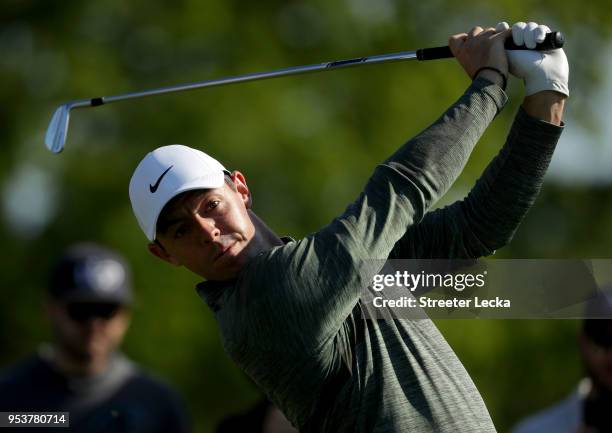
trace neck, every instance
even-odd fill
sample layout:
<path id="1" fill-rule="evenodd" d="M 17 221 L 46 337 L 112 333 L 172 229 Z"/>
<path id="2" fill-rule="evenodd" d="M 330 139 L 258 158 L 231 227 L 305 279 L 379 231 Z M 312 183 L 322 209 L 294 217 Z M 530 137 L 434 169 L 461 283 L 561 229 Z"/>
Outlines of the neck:
<path id="1" fill-rule="evenodd" d="M 283 245 L 283 242 L 278 235 L 269 228 L 253 211 L 249 210 L 249 215 L 255 228 L 255 234 L 251 242 L 252 246 L 251 254 L 252 258 L 261 252 L 266 251 L 276 246 Z"/>
<path id="2" fill-rule="evenodd" d="M 51 360 L 55 367 L 66 376 L 71 377 L 77 376 L 81 377 L 94 376 L 103 373 L 106 369 L 109 363 L 109 357 L 89 357 L 76 355 L 65 349 L 59 346 L 54 346 L 52 353 Z"/>

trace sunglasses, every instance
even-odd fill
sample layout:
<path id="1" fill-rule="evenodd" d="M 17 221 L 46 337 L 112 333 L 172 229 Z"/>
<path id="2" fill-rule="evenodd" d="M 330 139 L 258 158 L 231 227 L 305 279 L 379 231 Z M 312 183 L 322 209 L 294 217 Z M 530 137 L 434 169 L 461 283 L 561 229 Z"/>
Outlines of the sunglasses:
<path id="1" fill-rule="evenodd" d="M 115 303 L 71 303 L 66 305 L 66 311 L 71 319 L 77 322 L 86 322 L 95 319 L 101 319 L 108 320 L 114 317 L 119 310 L 121 304 Z"/>

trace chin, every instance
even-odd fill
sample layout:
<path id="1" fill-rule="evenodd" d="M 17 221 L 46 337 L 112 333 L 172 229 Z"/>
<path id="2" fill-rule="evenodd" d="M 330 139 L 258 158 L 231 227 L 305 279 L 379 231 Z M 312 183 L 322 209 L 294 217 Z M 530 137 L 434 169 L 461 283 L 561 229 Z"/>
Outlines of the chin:
<path id="1" fill-rule="evenodd" d="M 86 346 L 86 353 L 92 358 L 98 358 L 96 357 L 106 356 L 106 355 L 109 351 L 110 350 L 108 345 L 104 343 L 98 342 L 92 342 Z"/>
<path id="2" fill-rule="evenodd" d="M 246 263 L 246 260 L 238 254 L 234 256 L 231 264 L 227 264 L 218 269 L 207 272 L 206 271 L 194 272 L 207 280 L 221 281 L 230 280 L 236 278 Z"/>

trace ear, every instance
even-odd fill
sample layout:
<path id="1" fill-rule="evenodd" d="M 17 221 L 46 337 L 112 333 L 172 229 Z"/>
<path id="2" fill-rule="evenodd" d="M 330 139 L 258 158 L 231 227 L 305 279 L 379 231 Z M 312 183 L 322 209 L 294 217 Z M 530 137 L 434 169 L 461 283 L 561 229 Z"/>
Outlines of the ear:
<path id="1" fill-rule="evenodd" d="M 181 266 L 180 262 L 170 254 L 161 246 L 156 243 L 148 243 L 148 249 L 150 253 L 164 261 L 176 266 Z"/>
<path id="2" fill-rule="evenodd" d="M 243 174 L 239 171 L 234 171 L 231 175 L 233 181 L 236 187 L 237 192 L 241 197 L 247 209 L 251 209 L 252 205 L 252 199 L 250 191 L 246 183 L 246 180 Z"/>

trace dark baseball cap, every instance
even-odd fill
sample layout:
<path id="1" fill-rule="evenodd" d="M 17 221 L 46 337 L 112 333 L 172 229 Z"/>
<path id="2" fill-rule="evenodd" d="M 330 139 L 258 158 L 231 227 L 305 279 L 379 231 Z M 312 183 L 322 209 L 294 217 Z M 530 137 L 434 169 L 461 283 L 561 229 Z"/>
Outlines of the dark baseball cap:
<path id="1" fill-rule="evenodd" d="M 66 250 L 52 270 L 48 290 L 51 297 L 62 302 L 109 302 L 127 305 L 131 304 L 133 299 L 130 273 L 127 263 L 123 257 L 114 251 L 93 243 L 82 243 L 73 246 Z"/>

